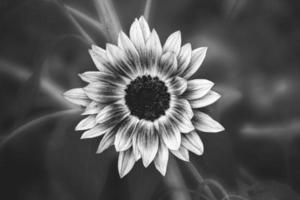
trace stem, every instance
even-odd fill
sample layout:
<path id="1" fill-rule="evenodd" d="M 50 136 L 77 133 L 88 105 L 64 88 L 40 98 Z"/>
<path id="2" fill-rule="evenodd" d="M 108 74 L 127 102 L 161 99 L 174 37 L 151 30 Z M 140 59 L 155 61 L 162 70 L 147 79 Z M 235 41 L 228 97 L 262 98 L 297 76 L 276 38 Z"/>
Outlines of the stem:
<path id="1" fill-rule="evenodd" d="M 146 3 L 144 11 L 144 16 L 147 21 L 149 21 L 150 13 L 152 2 L 152 0 L 146 0 Z"/>
<path id="2" fill-rule="evenodd" d="M 8 136 L 3 139 L 0 144 L 0 148 L 2 147 L 13 138 L 14 138 L 34 126 L 44 122 L 48 121 L 57 117 L 63 116 L 71 114 L 74 114 L 80 111 L 79 109 L 67 109 L 69 110 L 65 110 L 56 112 L 39 117 L 29 122 L 24 124 L 17 128 L 9 134 L 8 135 Z"/>
<path id="3" fill-rule="evenodd" d="M 222 185 L 216 181 L 211 179 L 205 179 L 203 183 L 207 185 L 210 185 L 215 187 L 222 193 L 223 197 L 223 199 L 225 199 L 229 198 L 229 195 Z"/>
<path id="4" fill-rule="evenodd" d="M 69 19 L 77 29 L 80 34 L 85 38 L 90 45 L 93 44 L 95 44 L 95 42 L 90 36 L 81 26 L 77 21 L 70 13 L 61 0 L 57 0 L 55 1 L 57 5 L 61 8 Z"/>
<path id="5" fill-rule="evenodd" d="M 171 157 L 170 156 L 169 163 L 170 167 L 169 168 L 165 178 L 166 185 L 170 188 L 183 188 L 185 187 L 185 183 L 180 170 L 176 161 Z M 175 194 L 172 194 L 172 199 L 176 200 L 180 200 L 184 199 L 185 200 L 189 200 L 191 199 L 188 193 L 187 193 L 183 191 L 179 191 Z"/>
<path id="6" fill-rule="evenodd" d="M 41 78 L 41 87 L 43 90 L 45 92 L 52 98 L 62 105 L 63 107 L 70 108 L 74 108 L 76 107 L 65 100 L 62 95 L 63 91 L 63 89 L 61 88 L 55 83 L 49 79 L 45 78 Z M 19 66 L 16 64 L 9 61 L 3 60 L 0 57 L 0 72 L 2 72 L 6 74 L 14 77 L 18 80 L 23 81 L 27 80 L 32 74 L 33 73 L 29 71 L 23 66 Z"/>
<path id="7" fill-rule="evenodd" d="M 104 26 L 105 28 L 106 37 L 107 41 L 112 43 L 117 44 L 118 35 L 122 29 L 121 25 L 120 20 L 112 3 L 111 0 L 94 0 L 94 2 L 99 18 L 99 19 Z"/>
<path id="8" fill-rule="evenodd" d="M 191 162 L 187 162 L 187 164 L 186 164 L 188 168 L 193 175 L 195 177 L 199 184 L 201 184 L 205 183 L 205 181 L 199 172 L 196 168 Z M 207 196 L 212 200 L 217 200 L 217 199 L 213 193 L 207 185 L 205 184 L 203 187 L 204 190 Z"/>
<path id="9" fill-rule="evenodd" d="M 84 22 L 97 30 L 106 37 L 106 33 L 104 25 L 100 23 L 91 17 L 81 11 L 78 10 L 68 5 L 65 5 L 66 9 L 72 14 L 80 19 Z"/>

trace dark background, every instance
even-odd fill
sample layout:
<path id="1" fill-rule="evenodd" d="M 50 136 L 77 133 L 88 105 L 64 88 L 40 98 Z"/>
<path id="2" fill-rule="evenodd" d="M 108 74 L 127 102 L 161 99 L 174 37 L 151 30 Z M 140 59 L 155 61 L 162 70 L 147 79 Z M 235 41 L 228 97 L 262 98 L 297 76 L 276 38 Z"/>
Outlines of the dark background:
<path id="1" fill-rule="evenodd" d="M 215 89 L 224 96 L 209 109 L 212 115 L 220 121 L 227 130 L 223 134 L 201 134 L 205 147 L 205 153 L 200 158 L 191 154 L 191 160 L 203 176 L 222 185 L 228 193 L 241 195 L 247 199 L 262 200 L 288 200 L 299 199 L 300 185 L 300 112 L 299 100 L 300 70 L 299 50 L 300 46 L 299 0 L 153 0 L 150 21 L 151 27 L 155 28 L 164 42 L 168 35 L 176 30 L 181 30 L 183 42 L 191 42 L 193 47 L 208 46 L 206 61 L 195 76 L 208 79 L 216 83 Z M 116 154 L 112 148 L 100 155 L 95 154 L 99 139 L 80 141 L 80 133 L 72 130 L 81 117 L 77 114 L 60 116 L 45 120 L 25 130 L 15 131 L 20 126 L 45 115 L 71 107 L 61 97 L 61 92 L 76 87 L 83 86 L 76 74 L 95 69 L 87 50 L 89 46 L 79 33 L 62 7 L 50 0 L 0 0 L 0 179 L 0 199 L 64 199 L 144 199 L 202 199 L 197 194 L 195 178 L 188 173 L 184 162 L 176 161 L 177 171 L 169 170 L 165 179 L 152 167 L 144 169 L 139 162 L 128 176 L 122 179 L 118 178 L 116 159 Z M 114 4 L 123 26 L 123 30 L 127 33 L 132 20 L 143 13 L 144 1 L 138 0 L 115 0 Z M 65 0 L 64 3 L 85 12 L 96 19 L 97 13 L 92 0 Z M 99 46 L 104 47 L 106 40 L 97 30 L 79 21 L 82 26 L 96 42 Z M 172 179 L 173 173 L 182 179 Z M 218 196 L 218 192 L 213 184 L 212 189 Z"/>

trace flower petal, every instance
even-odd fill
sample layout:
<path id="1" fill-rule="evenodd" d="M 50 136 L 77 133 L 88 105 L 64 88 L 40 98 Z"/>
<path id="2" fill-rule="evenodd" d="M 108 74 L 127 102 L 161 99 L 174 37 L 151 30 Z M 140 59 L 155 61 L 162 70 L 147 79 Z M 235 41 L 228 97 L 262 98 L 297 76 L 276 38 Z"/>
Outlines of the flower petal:
<path id="1" fill-rule="evenodd" d="M 164 77 L 170 77 L 175 71 L 176 73 L 177 66 L 177 62 L 176 55 L 174 53 L 170 52 L 167 52 L 162 55 L 159 63 L 158 70 Z"/>
<path id="2" fill-rule="evenodd" d="M 72 103 L 83 106 L 87 106 L 91 101 L 85 93 L 83 89 L 81 88 L 77 88 L 69 90 L 63 94 L 64 98 Z"/>
<path id="3" fill-rule="evenodd" d="M 190 63 L 192 54 L 192 48 L 190 43 L 188 43 L 181 47 L 180 51 L 177 57 L 178 61 L 178 70 L 177 68 L 178 75 L 182 75 L 182 74 L 187 68 Z"/>
<path id="4" fill-rule="evenodd" d="M 146 48 L 146 56 L 149 61 L 148 62 L 150 70 L 152 69 L 152 73 L 157 73 L 157 64 L 162 53 L 162 48 L 160 40 L 155 30 L 153 30 L 148 40 L 147 39 Z"/>
<path id="5" fill-rule="evenodd" d="M 182 146 L 186 148 L 188 150 L 198 155 L 202 155 L 204 150 L 203 144 L 198 134 L 194 131 L 191 132 L 191 133 L 183 135 L 182 138 Z"/>
<path id="6" fill-rule="evenodd" d="M 120 177 L 122 178 L 130 172 L 133 167 L 135 163 L 135 161 L 132 149 L 128 149 L 130 150 L 123 151 L 119 153 L 118 162 L 118 169 Z"/>
<path id="7" fill-rule="evenodd" d="M 116 151 L 124 151 L 131 147 L 132 143 L 132 137 L 135 129 L 137 125 L 139 120 L 135 117 L 133 117 L 129 116 L 131 117 L 127 117 L 121 124 L 116 134 L 114 145 L 115 145 Z"/>
<path id="8" fill-rule="evenodd" d="M 85 72 L 81 74 L 79 74 L 79 77 L 84 81 L 90 83 L 88 82 L 93 82 L 98 81 L 98 77 L 101 76 L 102 72 L 98 71 L 89 71 Z"/>
<path id="9" fill-rule="evenodd" d="M 110 130 L 106 128 L 104 128 L 104 127 L 100 125 L 96 125 L 96 126 L 86 131 L 81 135 L 81 139 L 85 139 L 98 137 L 104 134 Z"/>
<path id="10" fill-rule="evenodd" d="M 102 124 L 104 126 L 113 127 L 127 117 L 130 113 L 126 106 L 121 104 L 116 103 L 114 104 L 110 104 L 105 107 L 100 111 L 96 117 L 96 121 L 98 124 Z"/>
<path id="11" fill-rule="evenodd" d="M 200 98 L 207 94 L 211 89 L 213 87 L 214 83 L 208 80 L 204 79 L 196 79 L 192 80 L 189 80 L 187 84 L 187 89 L 185 93 L 184 92 L 184 97 L 189 100 L 199 99 Z"/>
<path id="12" fill-rule="evenodd" d="M 118 41 L 118 46 L 123 49 L 128 56 L 129 60 L 131 60 L 132 66 L 134 68 L 139 72 L 138 70 L 139 70 L 141 64 L 140 61 L 140 57 L 138 52 L 136 48 L 132 42 L 124 32 L 122 32 L 119 34 Z"/>
<path id="13" fill-rule="evenodd" d="M 166 114 L 171 122 L 171 123 L 175 124 L 181 133 L 188 133 L 194 130 L 195 129 L 191 121 L 188 117 L 188 116 L 181 113 L 176 110 L 172 111 L 171 111 Z"/>
<path id="14" fill-rule="evenodd" d="M 187 79 L 191 77 L 199 68 L 203 62 L 206 55 L 207 49 L 207 47 L 200 47 L 202 48 L 198 48 L 192 51 L 192 54 L 190 63 L 186 69 L 182 74 L 183 77 Z"/>
<path id="15" fill-rule="evenodd" d="M 92 45 L 92 49 L 89 50 L 90 55 L 96 67 L 99 71 L 101 71 L 105 70 L 106 66 L 105 66 L 108 61 L 106 55 L 106 51 L 103 49 L 95 45 Z"/>
<path id="16" fill-rule="evenodd" d="M 112 130 L 106 133 L 101 140 L 100 144 L 99 145 L 96 153 L 101 153 L 105 150 L 107 149 L 114 144 L 115 134 L 114 129 L 112 129 Z"/>
<path id="17" fill-rule="evenodd" d="M 192 120 L 193 123 L 196 129 L 197 129 L 204 132 L 219 132 L 224 130 L 224 127 L 219 123 L 206 114 L 202 112 L 198 111 L 195 111 L 194 113 L 194 117 Z"/>
<path id="18" fill-rule="evenodd" d="M 89 115 L 89 116 L 85 118 L 79 122 L 75 129 L 76 131 L 85 130 L 93 128 L 96 124 L 96 116 L 94 115 Z"/>
<path id="19" fill-rule="evenodd" d="M 150 35 L 150 30 L 149 26 L 147 22 L 143 16 L 142 15 L 139 19 L 139 23 L 143 34 L 144 41 L 146 42 L 148 39 Z"/>
<path id="20" fill-rule="evenodd" d="M 155 123 L 156 128 L 160 134 L 163 141 L 169 149 L 173 150 L 177 150 L 180 146 L 181 142 L 181 135 L 179 129 L 172 123 L 169 120 L 166 116 L 163 116 L 153 123 Z"/>
<path id="21" fill-rule="evenodd" d="M 160 141 L 158 151 L 154 161 L 155 166 L 158 171 L 164 176 L 165 176 L 167 168 L 168 161 L 169 157 L 169 151 L 165 144 L 164 145 L 163 141 Z"/>
<path id="22" fill-rule="evenodd" d="M 124 77 L 120 76 L 116 77 L 115 75 L 110 72 L 98 71 L 89 71 L 81 74 L 79 74 L 80 78 L 84 81 L 89 82 L 87 83 L 96 82 L 104 82 L 117 85 L 123 85 L 128 83 L 130 81 Z"/>
<path id="23" fill-rule="evenodd" d="M 181 45 L 181 32 L 179 31 L 175 31 L 177 32 L 172 33 L 167 39 L 163 47 L 163 51 L 166 52 L 172 52 L 176 54 L 177 55 L 179 53 Z"/>
<path id="24" fill-rule="evenodd" d="M 166 81 L 166 82 L 168 86 L 169 89 L 170 87 L 170 93 L 174 95 L 178 95 L 176 96 L 183 94 L 187 88 L 187 83 L 186 79 L 182 78 L 178 76 L 171 78 Z"/>
<path id="25" fill-rule="evenodd" d="M 108 83 L 104 82 L 92 82 L 84 88 L 84 90 L 87 96 L 94 101 L 102 103 L 108 103 L 116 101 L 121 99 L 125 94 L 125 84 L 122 88 L 119 84 L 118 86 Z"/>
<path id="26" fill-rule="evenodd" d="M 157 56 L 160 56 L 162 53 L 162 49 L 161 42 L 157 33 L 155 30 L 152 30 L 151 34 L 148 40 L 147 39 L 146 47 L 148 51 L 153 52 L 151 53 Z"/>
<path id="27" fill-rule="evenodd" d="M 174 102 L 174 109 L 178 112 L 176 113 L 180 113 L 187 116 L 189 118 L 187 119 L 192 119 L 192 118 L 194 114 L 192 108 L 190 104 L 187 100 L 183 99 L 176 99 Z"/>
<path id="28" fill-rule="evenodd" d="M 139 121 L 142 123 L 139 123 L 140 129 L 141 131 L 138 133 L 137 138 L 137 145 L 142 157 L 143 165 L 146 167 L 152 162 L 156 155 L 158 148 L 158 136 L 156 131 L 152 122 L 144 121 Z"/>
<path id="29" fill-rule="evenodd" d="M 98 114 L 100 111 L 104 106 L 94 101 L 91 102 L 91 103 L 87 105 L 86 109 L 84 111 L 81 115 L 85 115 Z"/>
<path id="30" fill-rule="evenodd" d="M 180 159 L 184 161 L 189 161 L 189 153 L 187 149 L 182 146 L 177 150 L 171 150 L 171 153 Z"/>
<path id="31" fill-rule="evenodd" d="M 213 91 L 209 91 L 206 95 L 198 99 L 191 100 L 190 103 L 193 109 L 194 108 L 201 108 L 212 104 L 216 102 L 221 96 L 219 93 Z"/>
<path id="32" fill-rule="evenodd" d="M 107 44 L 106 49 L 107 56 L 111 64 L 112 68 L 111 68 L 114 73 L 122 75 L 126 77 L 128 77 L 132 78 L 132 77 L 136 72 L 135 73 L 134 68 L 131 64 L 130 66 L 130 62 L 124 50 L 117 46 L 112 44 Z"/>
<path id="33" fill-rule="evenodd" d="M 141 157 L 140 151 L 139 151 L 137 143 L 137 137 L 140 131 L 140 127 L 139 129 L 140 125 L 139 127 L 138 124 L 134 131 L 132 138 L 132 147 L 134 156 L 136 161 L 138 161 Z"/>
<path id="34" fill-rule="evenodd" d="M 142 52 L 145 46 L 145 43 L 142 29 L 141 29 L 139 21 L 136 18 L 135 20 L 131 26 L 129 31 L 130 39 L 135 46 L 138 51 L 138 52 Z"/>

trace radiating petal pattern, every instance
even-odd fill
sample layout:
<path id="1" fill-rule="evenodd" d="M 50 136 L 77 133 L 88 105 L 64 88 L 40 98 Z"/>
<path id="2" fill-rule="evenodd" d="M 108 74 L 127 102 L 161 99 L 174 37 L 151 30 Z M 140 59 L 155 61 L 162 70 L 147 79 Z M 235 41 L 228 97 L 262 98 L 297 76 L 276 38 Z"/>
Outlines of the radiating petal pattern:
<path id="1" fill-rule="evenodd" d="M 153 162 L 157 170 L 164 176 L 167 172 L 168 161 L 170 153 L 184 161 L 189 161 L 189 151 L 202 156 L 204 148 L 202 141 L 196 131 L 211 132 L 219 132 L 224 130 L 223 126 L 199 109 L 210 105 L 217 101 L 221 95 L 211 90 L 214 82 L 204 79 L 187 80 L 194 75 L 202 64 L 208 48 L 203 47 L 193 50 L 190 43 L 183 45 L 180 30 L 172 33 L 163 44 L 155 30 L 151 28 L 143 16 L 133 22 L 129 31 L 129 36 L 121 31 L 118 35 L 117 44 L 106 44 L 106 49 L 92 44 L 89 54 L 98 70 L 80 73 L 79 77 L 87 84 L 82 88 L 74 88 L 64 93 L 64 97 L 69 101 L 84 108 L 82 114 L 85 118 L 81 120 L 74 129 L 83 132 L 80 139 L 102 137 L 97 150 L 98 154 L 113 146 L 119 154 L 118 161 L 118 170 L 121 178 L 127 175 L 139 159 L 146 168 Z"/>

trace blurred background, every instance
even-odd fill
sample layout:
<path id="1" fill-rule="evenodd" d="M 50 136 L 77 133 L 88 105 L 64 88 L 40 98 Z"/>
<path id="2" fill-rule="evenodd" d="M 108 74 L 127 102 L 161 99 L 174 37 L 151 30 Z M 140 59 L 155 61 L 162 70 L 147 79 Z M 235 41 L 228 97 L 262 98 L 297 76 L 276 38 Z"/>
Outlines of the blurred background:
<path id="1" fill-rule="evenodd" d="M 179 200 L 190 199 L 204 199 L 201 188 L 194 175 L 187 170 L 186 163 L 171 158 L 165 179 L 151 166 L 145 170 L 139 161 L 126 178 L 120 179 L 117 172 L 117 155 L 112 147 L 101 155 L 94 154 L 100 139 L 80 140 L 80 132 L 72 131 L 81 117 L 78 113 L 63 111 L 73 107 L 61 98 L 61 93 L 71 88 L 83 86 L 77 74 L 89 70 L 96 70 L 87 52 L 92 40 L 99 46 L 104 47 L 107 40 L 95 25 L 89 24 L 73 10 L 78 10 L 99 21 L 94 1 L 66 0 L 59 1 L 49 0 L 0 0 L 0 199 L 7 200 L 16 199 L 29 200 L 42 199 L 71 200 L 128 199 L 132 200 L 173 199 Z M 149 22 L 151 27 L 156 29 L 162 42 L 174 31 L 181 30 L 184 43 L 191 42 L 193 47 L 208 46 L 208 52 L 205 62 L 194 77 L 212 80 L 216 84 L 214 89 L 222 94 L 222 99 L 208 109 L 212 116 L 220 121 L 226 129 L 225 133 L 215 134 L 199 133 L 205 145 L 205 154 L 200 157 L 190 154 L 191 161 L 206 180 L 216 199 L 291 200 L 299 199 L 300 187 L 300 98 L 299 90 L 300 80 L 299 55 L 300 41 L 299 10 L 299 0 L 153 0 Z M 123 30 L 127 32 L 132 21 L 143 14 L 146 1 L 136 0 L 114 0 L 113 4 L 120 19 Z M 226 199 L 225 193 L 233 195 Z"/>

